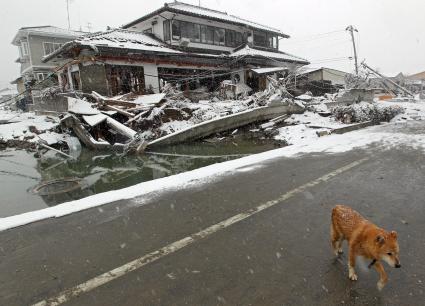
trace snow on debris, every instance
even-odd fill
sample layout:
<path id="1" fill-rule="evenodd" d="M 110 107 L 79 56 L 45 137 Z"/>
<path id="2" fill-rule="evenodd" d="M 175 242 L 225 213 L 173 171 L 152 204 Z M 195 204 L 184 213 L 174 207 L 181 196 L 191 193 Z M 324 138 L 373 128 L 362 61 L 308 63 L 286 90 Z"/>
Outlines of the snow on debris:
<path id="1" fill-rule="evenodd" d="M 162 93 L 160 94 L 156 94 L 144 95 L 140 96 L 133 101 L 133 102 L 137 104 L 148 105 L 154 105 L 158 103 L 163 99 L 164 99 L 165 95 L 166 94 Z"/>
<path id="2" fill-rule="evenodd" d="M 330 131 L 333 129 L 345 126 L 347 125 L 337 121 L 332 117 L 323 117 L 316 113 L 311 111 L 307 111 L 302 114 L 294 114 L 284 121 L 288 124 L 287 125 L 278 129 L 279 134 L 274 139 L 280 140 L 284 140 L 289 144 L 306 143 L 314 141 L 319 137 L 318 132 L 325 131 Z"/>
<path id="3" fill-rule="evenodd" d="M 11 119 L 12 123 L 4 124 L 0 124 L 0 140 L 6 141 L 15 139 L 20 140 L 26 140 L 32 142 L 36 142 L 38 139 L 37 135 L 51 129 L 55 127 L 59 124 L 58 120 L 48 116 L 37 116 L 33 113 L 24 113 L 12 112 L 0 110 L 0 119 Z"/>
<path id="4" fill-rule="evenodd" d="M 100 114 L 100 111 L 94 108 L 92 104 L 88 102 L 79 99 L 68 97 L 68 112 L 77 114 L 86 115 L 95 115 Z"/>

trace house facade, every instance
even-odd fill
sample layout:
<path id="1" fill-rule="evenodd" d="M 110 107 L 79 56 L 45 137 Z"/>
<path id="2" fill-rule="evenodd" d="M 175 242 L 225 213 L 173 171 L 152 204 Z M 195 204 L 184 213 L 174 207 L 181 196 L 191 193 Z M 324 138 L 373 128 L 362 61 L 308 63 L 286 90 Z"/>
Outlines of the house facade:
<path id="1" fill-rule="evenodd" d="M 295 68 L 309 63 L 305 59 L 279 51 L 279 40 L 290 37 L 279 30 L 236 17 L 223 12 L 175 1 L 165 5 L 157 10 L 125 25 L 120 28 L 87 35 L 66 44 L 57 50 L 43 58 L 43 62 L 55 65 L 65 60 L 69 63 L 58 70 L 59 80 L 64 89 L 79 90 L 86 92 L 96 91 L 110 96 L 131 91 L 140 93 L 159 92 L 166 82 L 177 84 L 182 89 L 193 89 L 203 86 L 213 91 L 225 78 L 235 83 L 241 82 L 253 86 L 255 90 L 261 90 L 267 85 L 264 76 L 253 73 L 252 69 L 272 67 Z"/>
<path id="2" fill-rule="evenodd" d="M 45 79 L 52 73 L 55 66 L 51 63 L 46 63 L 42 62 L 42 58 L 46 55 L 51 53 L 60 48 L 65 43 L 85 33 L 82 32 L 67 30 L 52 26 L 41 26 L 37 27 L 24 27 L 18 30 L 12 42 L 12 44 L 18 47 L 19 52 L 19 56 L 15 61 L 20 64 L 20 73 L 25 82 L 34 79 L 38 81 L 41 81 Z"/>

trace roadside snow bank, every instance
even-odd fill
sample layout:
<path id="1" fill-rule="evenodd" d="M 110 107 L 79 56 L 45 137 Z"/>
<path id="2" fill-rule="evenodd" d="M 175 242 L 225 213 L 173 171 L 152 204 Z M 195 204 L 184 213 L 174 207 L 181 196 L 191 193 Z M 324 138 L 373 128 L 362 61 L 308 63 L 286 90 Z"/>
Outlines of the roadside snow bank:
<path id="1" fill-rule="evenodd" d="M 306 153 L 339 153 L 349 151 L 355 148 L 365 147 L 373 143 L 379 143 L 389 147 L 397 147 L 401 145 L 411 146 L 418 148 L 425 149 L 425 135 L 412 135 L 394 132 L 387 128 L 393 124 L 373 127 L 341 135 L 333 135 L 317 139 L 316 141 L 306 141 L 295 145 L 258 154 L 201 168 L 191 171 L 155 180 L 141 183 L 124 189 L 97 194 L 89 197 L 40 210 L 0 219 L 0 231 L 23 225 L 45 219 L 59 217 L 105 204 L 120 200 L 132 199 L 136 197 L 144 197 L 136 199 L 138 204 L 142 204 L 151 198 L 165 190 L 173 190 L 206 183 L 216 180 L 221 176 L 233 174 L 239 170 L 244 171 L 249 167 L 258 166 L 263 162 L 280 157 L 296 157 Z"/>

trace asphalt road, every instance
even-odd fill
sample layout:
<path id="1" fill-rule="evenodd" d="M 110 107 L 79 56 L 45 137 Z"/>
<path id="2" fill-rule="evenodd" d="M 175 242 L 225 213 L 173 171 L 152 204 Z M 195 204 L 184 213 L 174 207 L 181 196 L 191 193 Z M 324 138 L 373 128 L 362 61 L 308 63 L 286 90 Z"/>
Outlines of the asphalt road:
<path id="1" fill-rule="evenodd" d="M 166 191 L 143 203 L 139 199 L 117 202 L 58 219 L 47 220 L 0 233 L 0 305 L 28 305 L 54 297 L 76 286 L 152 252 L 158 251 L 156 261 L 148 262 L 138 269 L 111 280 L 75 297 L 67 295 L 67 305 L 332 305 L 424 305 L 425 264 L 422 260 L 425 253 L 425 226 L 424 187 L 425 157 L 421 150 L 404 147 L 389 150 L 378 145 L 342 154 L 318 154 L 289 159 L 281 158 L 271 160 L 250 171 L 239 170 L 225 175 L 209 184 L 173 191 Z M 348 280 L 345 254 L 339 259 L 334 259 L 329 240 L 330 213 L 333 206 L 339 203 L 349 205 L 380 226 L 399 232 L 402 269 L 385 268 L 389 275 L 388 285 L 380 293 L 376 288 L 377 272 L 367 269 L 367 263 L 358 263 L 358 282 Z M 248 212 L 273 200 L 272 206 L 231 225 L 220 227 L 214 232 L 168 253 L 160 248 L 192 235 L 241 213 Z M 361 161 L 339 174 L 336 169 Z M 325 180 L 316 180 L 328 174 L 333 174 Z M 408 133 L 417 133 L 418 129 L 411 129 Z"/>

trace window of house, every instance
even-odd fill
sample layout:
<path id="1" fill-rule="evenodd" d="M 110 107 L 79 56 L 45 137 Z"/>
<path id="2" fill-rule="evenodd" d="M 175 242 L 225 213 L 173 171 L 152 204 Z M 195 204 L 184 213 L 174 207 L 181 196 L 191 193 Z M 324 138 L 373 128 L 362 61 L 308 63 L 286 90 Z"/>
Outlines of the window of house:
<path id="1" fill-rule="evenodd" d="M 277 49 L 278 49 L 278 38 L 277 36 L 273 36 L 272 47 L 272 48 Z"/>
<path id="2" fill-rule="evenodd" d="M 238 32 L 236 32 L 235 39 L 235 43 L 236 47 L 241 45 L 243 42 L 243 37 L 242 33 Z"/>
<path id="3" fill-rule="evenodd" d="M 233 47 L 235 47 L 236 42 L 235 41 L 236 36 L 236 32 L 231 30 L 226 30 L 226 46 Z"/>
<path id="4" fill-rule="evenodd" d="M 207 44 L 213 44 L 221 46 L 225 46 L 234 47 L 238 46 L 242 44 L 242 34 L 238 32 L 231 30 L 227 30 L 220 28 L 188 22 L 174 20 L 172 24 L 172 36 L 173 40 L 179 40 L 180 38 L 184 38 L 188 39 L 192 42 Z M 164 20 L 164 40 L 168 40 L 168 35 L 166 32 L 167 23 Z"/>
<path id="5" fill-rule="evenodd" d="M 181 24 L 181 37 L 189 39 L 192 42 L 199 42 L 201 41 L 200 34 L 200 25 L 188 22 L 180 22 Z"/>
<path id="6" fill-rule="evenodd" d="M 172 23 L 172 36 L 173 40 L 179 40 L 181 36 L 181 32 L 180 21 L 174 20 Z"/>
<path id="7" fill-rule="evenodd" d="M 47 42 L 43 42 L 44 54 L 45 55 L 51 54 L 52 53 L 60 48 L 64 44 L 59 43 Z"/>
<path id="8" fill-rule="evenodd" d="M 207 44 L 213 44 L 214 42 L 214 28 L 209 26 L 206 26 L 202 25 L 201 28 L 201 42 Z"/>
<path id="9" fill-rule="evenodd" d="M 171 37 L 170 34 L 170 22 L 169 20 L 165 20 L 163 23 L 164 36 L 164 40 L 167 41 L 169 41 Z"/>
<path id="10" fill-rule="evenodd" d="M 200 36 L 200 25 L 198 24 L 193 24 L 193 29 L 192 27 L 193 32 L 192 34 L 191 41 L 195 42 L 199 42 L 201 41 Z"/>
<path id="11" fill-rule="evenodd" d="M 267 39 L 267 34 L 264 32 L 260 32 L 254 31 L 254 45 L 263 47 L 267 47 L 268 46 Z"/>
<path id="12" fill-rule="evenodd" d="M 146 29 L 142 32 L 145 34 L 152 34 L 153 32 L 152 28 L 147 28 L 149 29 Z"/>
<path id="13" fill-rule="evenodd" d="M 46 75 L 43 73 L 36 73 L 35 77 L 37 81 L 41 82 L 42 81 L 46 78 Z"/>
<path id="14" fill-rule="evenodd" d="M 220 28 L 214 28 L 214 44 L 216 45 L 220 45 L 224 46 L 225 44 L 225 30 Z"/>
<path id="15" fill-rule="evenodd" d="M 22 55 L 24 56 L 28 56 L 29 54 L 28 42 L 23 42 L 25 41 L 21 42 L 21 47 Z"/>

